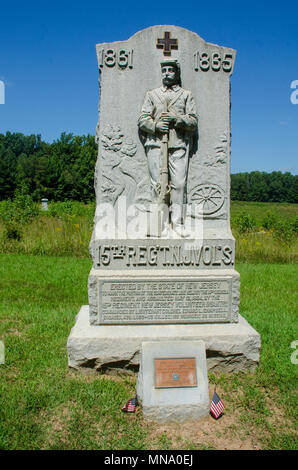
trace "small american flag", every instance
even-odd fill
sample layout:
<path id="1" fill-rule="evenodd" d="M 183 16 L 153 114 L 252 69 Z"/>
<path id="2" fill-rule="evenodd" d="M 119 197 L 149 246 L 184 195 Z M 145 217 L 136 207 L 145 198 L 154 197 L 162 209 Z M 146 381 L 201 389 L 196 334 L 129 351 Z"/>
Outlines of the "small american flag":
<path id="1" fill-rule="evenodd" d="M 138 404 L 137 396 L 135 396 L 135 397 L 131 399 L 122 407 L 122 411 L 125 412 L 130 413 L 134 413 Z"/>
<path id="2" fill-rule="evenodd" d="M 215 391 L 214 389 L 214 392 L 210 407 L 210 411 L 215 418 L 217 419 L 222 413 L 225 407 L 224 403 L 222 401 Z"/>

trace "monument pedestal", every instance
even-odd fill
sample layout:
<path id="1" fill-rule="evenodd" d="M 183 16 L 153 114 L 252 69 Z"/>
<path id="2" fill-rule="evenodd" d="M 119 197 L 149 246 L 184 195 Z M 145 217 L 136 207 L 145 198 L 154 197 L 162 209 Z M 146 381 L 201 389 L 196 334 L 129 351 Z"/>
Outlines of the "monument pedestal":
<path id="1" fill-rule="evenodd" d="M 206 324 L 191 324 L 119 325 L 90 325 L 89 318 L 89 305 L 84 305 L 76 318 L 76 322 L 70 333 L 67 345 L 69 366 L 76 369 L 89 368 L 104 372 L 113 369 L 130 370 L 137 371 L 140 363 L 140 352 L 142 342 L 151 341 L 192 341 L 203 340 L 206 348 L 207 366 L 209 371 L 236 372 L 243 370 L 254 370 L 257 366 L 259 361 L 260 341 L 260 336 L 240 314 L 238 323 Z"/>
<path id="2" fill-rule="evenodd" d="M 90 323 L 99 325 L 108 324 L 142 324 L 178 324 L 238 322 L 240 275 L 235 269 L 171 269 L 167 268 L 151 270 L 147 269 L 137 269 L 109 270 L 92 268 L 89 277 L 89 303 Z"/>

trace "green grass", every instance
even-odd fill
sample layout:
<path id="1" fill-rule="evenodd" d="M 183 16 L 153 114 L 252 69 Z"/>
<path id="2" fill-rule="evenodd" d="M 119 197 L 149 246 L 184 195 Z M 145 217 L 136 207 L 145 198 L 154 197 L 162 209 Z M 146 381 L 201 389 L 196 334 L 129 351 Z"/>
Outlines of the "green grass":
<path id="1" fill-rule="evenodd" d="M 260 364 L 255 374 L 248 373 L 209 375 L 210 382 L 215 383 L 226 405 L 226 415 L 217 422 L 207 417 L 205 433 L 201 429 L 201 422 L 196 435 L 193 428 L 185 431 L 168 427 L 157 428 L 153 425 L 144 422 L 140 411 L 133 415 L 122 413 L 120 408 L 135 392 L 135 376 L 111 377 L 99 374 L 89 375 L 68 370 L 66 343 L 80 306 L 87 303 L 87 280 L 91 262 L 88 258 L 34 256 L 1 254 L 0 259 L 0 338 L 5 343 L 6 363 L 0 366 L 0 449 L 172 449 L 218 448 L 218 443 L 211 438 L 217 433 L 246 442 L 256 442 L 264 449 L 297 449 L 297 434 L 295 430 L 297 419 L 297 379 L 298 365 L 292 364 L 290 358 L 293 351 L 290 346 L 298 337 L 296 306 L 297 302 L 296 286 L 297 270 L 295 265 L 259 265 L 237 264 L 241 277 L 241 313 L 261 335 L 262 345 Z"/>
<path id="2" fill-rule="evenodd" d="M 89 257 L 88 248 L 93 227 L 94 204 L 86 205 L 77 202 L 51 203 L 49 211 L 46 215 L 40 211 L 38 216 L 31 216 L 37 211 L 35 206 L 20 209 L 9 228 L 10 232 L 8 232 L 6 219 L 11 220 L 15 210 L 3 200 L 0 204 L 0 253 L 12 253 L 55 256 L 66 256 Z M 237 201 L 231 201 L 231 226 L 236 242 L 236 260 L 240 262 L 261 263 L 298 263 L 298 242 L 297 229 L 298 205 L 282 203 L 252 203 Z M 247 231 L 246 224 L 252 224 Z M 20 223 L 21 215 L 25 221 Z"/>
<path id="3" fill-rule="evenodd" d="M 91 261 L 74 258 L 57 258 L 10 255 L 1 255 L 0 259 L 1 311 L 1 335 L 5 343 L 6 363 L 0 367 L 1 381 L 1 418 L 0 447 L 9 449 L 72 448 L 86 448 L 111 449 L 115 447 L 116 435 L 118 448 L 142 448 L 144 433 L 135 419 L 130 420 L 119 410 L 132 393 L 132 386 L 129 380 L 117 383 L 103 378 L 91 380 L 83 375 L 68 372 L 66 342 L 80 305 L 87 303 L 87 279 Z M 120 436 L 124 432 L 125 440 Z"/>
<path id="4" fill-rule="evenodd" d="M 282 220 L 286 220 L 294 217 L 298 215 L 298 204 L 280 203 L 251 202 L 241 201 L 231 201 L 231 216 L 232 222 L 240 215 L 243 213 L 248 213 L 254 216 L 256 220 L 257 225 L 262 226 L 262 224 L 264 217 L 267 212 L 273 213 L 278 218 Z"/>

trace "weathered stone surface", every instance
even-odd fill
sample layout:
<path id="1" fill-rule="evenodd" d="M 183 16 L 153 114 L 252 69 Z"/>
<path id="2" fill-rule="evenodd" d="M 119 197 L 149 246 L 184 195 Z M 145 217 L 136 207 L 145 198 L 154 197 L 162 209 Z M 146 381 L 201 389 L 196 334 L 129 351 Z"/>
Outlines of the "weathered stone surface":
<path id="1" fill-rule="evenodd" d="M 182 422 L 186 420 L 199 418 L 208 415 L 209 409 L 208 379 L 206 361 L 205 345 L 203 341 L 160 341 L 158 342 L 143 342 L 141 346 L 141 353 L 140 368 L 137 383 L 137 395 L 138 399 L 141 404 L 144 417 L 148 419 L 160 422 Z M 180 369 L 174 364 L 181 358 L 193 358 L 195 362 L 195 376 L 196 374 L 195 386 L 157 388 L 155 378 L 154 361 L 157 359 L 172 358 L 171 364 L 172 368 L 171 374 L 179 375 Z"/>
<path id="2" fill-rule="evenodd" d="M 128 270 L 115 271 L 101 269 L 103 270 L 91 270 L 89 277 L 89 302 L 90 320 L 92 324 L 118 324 L 122 323 L 131 324 L 178 323 L 209 323 L 238 322 L 239 288 L 240 281 L 238 272 L 234 270 L 215 270 L 207 269 L 198 271 L 185 269 L 181 270 L 138 270 L 134 271 Z"/>
<path id="3" fill-rule="evenodd" d="M 205 224 L 207 228 L 222 228 L 230 239 L 229 221 L 230 167 L 230 79 L 234 66 L 236 50 L 208 43 L 195 33 L 180 27 L 169 25 L 158 25 L 138 32 L 126 41 L 97 44 L 96 48 L 100 75 L 100 110 L 97 131 L 99 150 L 96 171 L 96 191 L 98 203 L 107 202 L 115 205 L 120 196 L 126 196 L 127 207 L 133 203 L 142 205 L 150 199 L 150 185 L 147 161 L 142 141 L 139 134 L 138 121 L 146 92 L 161 87 L 161 61 L 167 58 L 162 49 L 156 47 L 156 41 L 168 31 L 178 42 L 178 48 L 171 51 L 170 58 L 178 61 L 181 68 L 181 78 L 182 88 L 191 91 L 195 103 L 198 117 L 198 131 L 196 135 L 191 157 L 187 183 L 188 201 L 197 204 L 199 200 L 203 199 L 201 214 L 208 220 L 217 220 L 217 223 L 209 222 Z"/>
<path id="4" fill-rule="evenodd" d="M 67 343 L 69 366 L 75 368 L 90 368 L 102 371 L 109 369 L 133 370 L 137 372 L 140 362 L 140 351 L 142 342 L 149 341 L 178 341 L 189 340 L 193 341 L 202 340 L 205 344 L 208 370 L 230 372 L 237 372 L 243 370 L 254 370 L 258 364 L 260 348 L 260 336 L 248 323 L 243 317 L 239 316 L 239 323 L 178 325 L 89 325 L 89 309 L 87 305 L 82 307 L 76 319 L 75 325 L 72 329 Z"/>
<path id="5" fill-rule="evenodd" d="M 230 229 L 229 199 L 230 195 L 230 81 L 236 54 L 235 50 L 208 43 L 195 33 L 179 27 L 165 25 L 151 27 L 137 33 L 126 41 L 98 44 L 96 48 L 100 75 L 100 111 L 97 129 L 98 157 L 95 173 L 95 184 L 97 205 L 94 230 L 90 244 L 93 267 L 89 277 L 90 323 L 95 324 L 165 323 L 194 322 L 237 322 L 239 306 L 239 274 L 234 270 L 235 254 L 235 242 Z M 214 273 L 214 278 L 224 286 L 224 276 L 230 284 L 228 302 L 212 291 L 215 307 L 203 302 L 198 307 L 188 295 L 188 313 L 185 305 L 178 307 L 177 303 L 168 298 L 167 317 L 158 314 L 160 307 L 142 293 L 153 286 L 146 281 L 157 279 L 178 284 L 171 289 L 183 296 L 183 285 L 179 293 L 179 276 L 187 269 L 189 281 L 195 276 L 198 282 L 194 295 L 202 299 L 205 272 Z M 159 209 L 153 208 L 161 181 L 161 161 L 156 175 L 151 159 L 156 157 L 156 150 L 164 155 L 165 147 L 168 156 L 169 188 L 170 198 L 161 211 L 169 223 L 162 232 L 151 230 L 152 223 L 157 224 Z M 122 317 L 116 298 L 106 295 L 110 281 L 126 283 L 128 290 L 132 272 L 140 290 L 136 292 L 131 307 L 127 301 Z M 176 118 L 163 138 L 157 129 L 163 110 Z M 183 225 L 179 225 L 175 201 L 183 200 Z M 164 68 L 171 65 L 176 74 L 176 82 L 168 85 L 170 75 L 165 76 Z M 144 300 L 149 307 L 141 313 L 138 307 Z M 175 40 L 176 47 L 172 48 L 167 38 Z M 182 185 L 185 196 L 181 199 Z"/>
<path id="6" fill-rule="evenodd" d="M 96 210 L 90 248 L 93 266 L 90 272 L 88 289 L 89 305 L 82 307 L 68 340 L 69 367 L 100 370 L 139 370 L 141 342 L 185 341 L 189 343 L 201 341 L 205 343 L 208 369 L 229 372 L 255 369 L 259 360 L 260 336 L 239 313 L 240 277 L 235 268 L 235 241 L 230 228 L 230 80 L 236 56 L 235 50 L 208 43 L 195 33 L 179 27 L 165 25 L 151 27 L 137 33 L 126 41 L 98 44 L 96 48 L 100 75 L 99 118 L 96 133 L 98 156 L 95 171 Z M 177 403 L 173 402 L 167 410 L 159 410 L 165 420 L 176 414 Z M 194 415 L 193 404 L 185 405 L 185 412 Z M 204 412 L 205 406 L 197 408 L 198 415 Z M 148 416 L 156 411 L 147 409 Z"/>

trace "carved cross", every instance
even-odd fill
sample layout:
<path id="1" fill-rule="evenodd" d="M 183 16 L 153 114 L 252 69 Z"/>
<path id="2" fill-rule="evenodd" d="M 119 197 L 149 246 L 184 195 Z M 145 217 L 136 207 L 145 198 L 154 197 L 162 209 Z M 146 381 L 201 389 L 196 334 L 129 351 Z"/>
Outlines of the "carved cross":
<path id="1" fill-rule="evenodd" d="M 171 54 L 171 50 L 174 49 L 178 49 L 178 40 L 176 39 L 172 39 L 171 37 L 171 33 L 169 32 L 164 32 L 164 37 L 161 39 L 157 39 L 156 43 L 156 47 L 162 49 L 164 54 L 170 56 Z"/>

